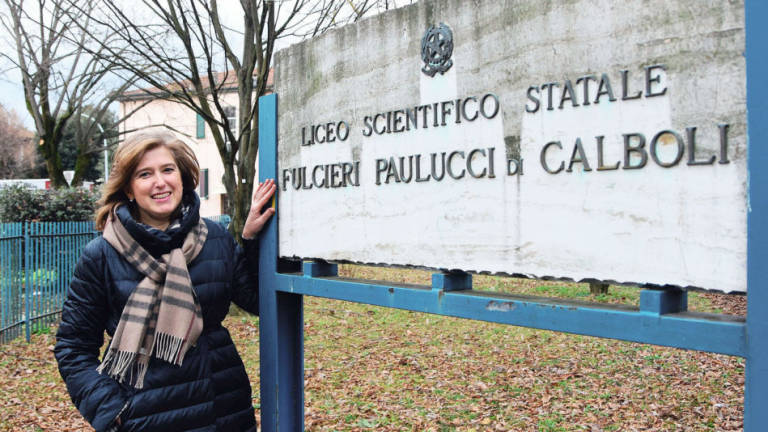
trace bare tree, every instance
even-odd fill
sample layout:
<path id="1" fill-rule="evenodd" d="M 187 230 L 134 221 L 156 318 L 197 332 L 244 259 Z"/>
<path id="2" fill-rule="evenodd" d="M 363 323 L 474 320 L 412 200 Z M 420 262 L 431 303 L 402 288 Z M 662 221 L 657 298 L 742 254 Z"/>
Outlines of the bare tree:
<path id="1" fill-rule="evenodd" d="M 104 0 L 98 13 L 91 13 L 78 6 L 78 13 L 88 14 L 93 24 L 80 26 L 84 32 L 98 27 L 102 34 L 113 34 L 121 40 L 118 44 L 101 43 L 98 49 L 102 58 L 136 77 L 145 94 L 153 98 L 170 100 L 184 105 L 201 116 L 210 128 L 224 167 L 223 181 L 229 198 L 233 232 L 240 233 L 250 205 L 258 146 L 258 97 L 265 94 L 275 44 L 280 38 L 289 37 L 301 38 L 319 35 L 331 27 L 358 19 L 382 6 L 375 0 L 298 0 L 290 1 L 240 0 L 242 16 L 242 31 L 236 31 L 224 24 L 217 0 L 143 0 L 147 14 L 139 20 L 135 15 L 136 5 L 127 6 L 116 0 Z M 231 92 L 234 86 L 238 95 L 237 122 L 229 122 L 223 97 L 225 92 Z"/>
<path id="2" fill-rule="evenodd" d="M 34 134 L 25 128 L 15 111 L 10 111 L 0 105 L 0 148 L 0 178 L 5 179 L 23 177 L 35 167 L 36 155 L 34 141 L 33 143 Z"/>
<path id="3" fill-rule="evenodd" d="M 90 26 L 90 19 L 86 11 L 92 10 L 96 0 L 80 0 L 76 9 L 72 3 L 61 0 L 39 0 L 30 3 L 23 0 L 4 0 L 6 11 L 1 17 L 6 34 L 9 50 L 3 49 L 0 55 L 12 64 L 21 74 L 27 110 L 33 118 L 41 152 L 53 187 L 64 187 L 68 186 L 63 174 L 61 159 L 58 151 L 65 126 L 74 118 L 79 118 L 78 123 L 84 125 L 86 133 L 78 144 L 79 158 L 84 159 L 91 157 L 104 137 L 97 126 L 108 113 L 108 107 L 122 91 L 132 85 L 132 80 L 121 80 L 110 93 L 107 82 L 118 66 L 101 60 L 98 47 L 100 43 L 111 44 L 113 39 L 108 35 L 101 35 L 98 43 L 89 38 L 97 36 L 80 30 Z M 77 162 L 72 185 L 80 185 L 87 163 Z M 88 113 L 82 111 L 88 106 Z"/>

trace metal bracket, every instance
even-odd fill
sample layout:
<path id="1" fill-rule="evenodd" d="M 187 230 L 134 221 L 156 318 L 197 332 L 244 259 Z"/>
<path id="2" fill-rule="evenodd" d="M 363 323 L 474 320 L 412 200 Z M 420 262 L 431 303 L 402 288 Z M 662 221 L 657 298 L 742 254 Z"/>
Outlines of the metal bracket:
<path id="1" fill-rule="evenodd" d="M 658 315 L 683 312 L 687 311 L 688 304 L 687 297 L 687 292 L 678 288 L 658 289 L 643 289 L 640 293 L 640 312 Z"/>
<path id="2" fill-rule="evenodd" d="M 305 277 L 317 277 L 338 276 L 338 265 L 325 262 L 326 261 L 307 261 L 303 263 L 303 273 Z"/>
<path id="3" fill-rule="evenodd" d="M 472 278 L 471 274 L 464 272 L 444 272 L 440 273 L 432 273 L 432 290 L 445 291 L 445 292 L 454 291 L 459 291 L 472 290 Z"/>

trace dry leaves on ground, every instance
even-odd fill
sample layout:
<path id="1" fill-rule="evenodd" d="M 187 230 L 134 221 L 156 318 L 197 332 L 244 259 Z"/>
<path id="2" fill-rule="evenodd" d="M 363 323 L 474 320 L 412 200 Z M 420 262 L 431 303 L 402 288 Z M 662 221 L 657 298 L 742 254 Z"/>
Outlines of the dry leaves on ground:
<path id="1" fill-rule="evenodd" d="M 744 359 L 727 356 L 550 332 L 309 297 L 305 299 L 305 424 L 308 431 L 702 431 L 742 430 L 744 377 Z M 31 345 L 20 339 L 0 347 L 0 431 L 71 431 L 92 430 L 73 407 L 58 374 L 52 352 L 54 337 L 51 333 L 34 335 Z M 236 313 L 226 319 L 253 383 L 255 407 L 259 406 L 258 318 Z M 485 289 L 519 291 L 532 294 L 569 297 L 582 296 L 583 288 L 551 282 L 523 281 L 510 288 L 506 280 L 490 279 L 484 282 Z M 693 309 L 739 314 L 745 311 L 745 297 L 691 292 L 689 300 Z M 354 269 L 373 278 L 428 284 L 428 273 L 392 271 L 382 276 L 379 270 Z M 636 302 L 635 290 L 615 287 L 602 301 Z"/>

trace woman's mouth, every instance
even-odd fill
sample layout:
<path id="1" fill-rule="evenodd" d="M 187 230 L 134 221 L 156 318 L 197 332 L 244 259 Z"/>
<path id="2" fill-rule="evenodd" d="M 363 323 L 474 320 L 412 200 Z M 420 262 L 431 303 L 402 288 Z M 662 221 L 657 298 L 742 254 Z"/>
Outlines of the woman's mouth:
<path id="1" fill-rule="evenodd" d="M 161 193 L 152 195 L 152 198 L 157 201 L 165 201 L 170 197 L 171 193 L 172 192 L 165 192 Z"/>

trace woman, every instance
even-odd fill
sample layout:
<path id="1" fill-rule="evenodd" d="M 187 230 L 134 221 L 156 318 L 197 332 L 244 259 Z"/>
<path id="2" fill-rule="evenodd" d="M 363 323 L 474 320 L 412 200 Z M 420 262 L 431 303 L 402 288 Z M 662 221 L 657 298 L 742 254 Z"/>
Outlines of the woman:
<path id="1" fill-rule="evenodd" d="M 228 332 L 221 324 L 232 302 L 254 314 L 258 313 L 257 251 L 254 239 L 275 209 L 261 210 L 276 191 L 273 180 L 258 185 L 243 232 L 245 252 L 219 224 L 200 219 L 197 193 L 199 165 L 189 146 L 169 135 L 138 135 L 126 141 L 115 153 L 112 173 L 104 189 L 95 225 L 104 235 L 88 243 L 76 267 L 62 315 L 54 353 L 73 403 L 97 431 L 256 431 L 249 378 Z M 112 339 L 101 363 L 98 358 L 105 329 Z"/>

